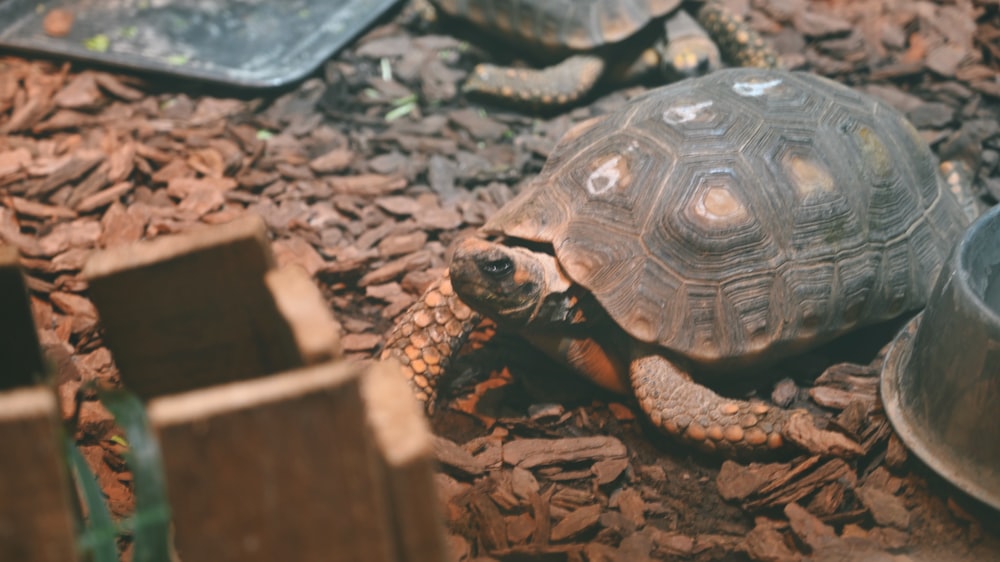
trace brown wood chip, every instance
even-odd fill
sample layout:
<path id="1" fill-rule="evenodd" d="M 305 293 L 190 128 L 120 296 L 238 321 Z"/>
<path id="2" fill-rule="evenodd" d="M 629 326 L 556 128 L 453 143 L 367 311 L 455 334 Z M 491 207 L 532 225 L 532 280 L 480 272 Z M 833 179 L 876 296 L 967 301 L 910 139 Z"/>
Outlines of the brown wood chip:
<path id="1" fill-rule="evenodd" d="M 811 549 L 819 549 L 827 543 L 838 539 L 837 535 L 833 528 L 825 524 L 818 518 L 801 506 L 794 502 L 786 505 L 784 509 L 784 513 L 788 519 L 792 530 L 800 540 Z"/>
<path id="2" fill-rule="evenodd" d="M 624 488 L 613 497 L 621 514 L 633 525 L 637 528 L 642 527 L 645 523 L 645 517 L 646 505 L 640 493 L 633 487 Z"/>
<path id="3" fill-rule="evenodd" d="M 592 465 L 591 470 L 595 477 L 595 484 L 602 485 L 608 484 L 616 480 L 629 466 L 629 459 L 625 457 L 620 458 L 608 459 L 597 461 Z"/>
<path id="4" fill-rule="evenodd" d="M 439 462 L 445 466 L 450 467 L 468 475 L 475 476 L 485 473 L 485 465 L 474 457 L 467 451 L 456 443 L 442 437 L 435 437 L 434 442 L 434 452 Z"/>
<path id="5" fill-rule="evenodd" d="M 83 213 L 93 211 L 117 201 L 122 197 L 132 191 L 134 185 L 132 182 L 124 181 L 116 184 L 108 188 L 88 196 L 80 201 L 75 207 L 76 211 Z"/>
<path id="6" fill-rule="evenodd" d="M 773 562 L 801 562 L 802 556 L 798 551 L 791 549 L 782 532 L 782 525 L 775 521 L 758 517 L 756 525 L 748 534 L 744 543 L 747 554 L 753 560 Z"/>
<path id="7" fill-rule="evenodd" d="M 45 218 L 74 218 L 78 215 L 72 210 L 61 206 L 49 205 L 13 196 L 10 200 L 13 208 L 19 214 Z"/>
<path id="8" fill-rule="evenodd" d="M 504 461 L 509 464 L 527 468 L 585 461 L 592 461 L 626 457 L 627 451 L 623 443 L 614 437 L 606 436 L 554 439 L 519 439 L 504 444 L 503 451 Z"/>
<path id="9" fill-rule="evenodd" d="M 338 194 L 368 196 L 376 196 L 388 194 L 403 189 L 407 183 L 405 178 L 398 176 L 390 176 L 375 174 L 361 174 L 361 175 L 341 177 L 331 177 L 327 179 L 334 192 Z"/>
<path id="10" fill-rule="evenodd" d="M 361 334 L 345 334 L 341 339 L 341 344 L 343 351 L 348 352 L 369 351 L 376 348 L 382 342 L 382 337 L 377 334 L 370 334 L 365 333 Z"/>
<path id="11" fill-rule="evenodd" d="M 552 541 L 559 542 L 573 537 L 592 527 L 597 524 L 602 511 L 602 506 L 598 504 L 594 504 L 578 508 L 567 515 L 552 528 L 550 537 Z"/>
<path id="12" fill-rule="evenodd" d="M 279 240 L 273 242 L 272 247 L 278 266 L 282 267 L 291 264 L 301 266 L 311 277 L 323 268 L 326 262 L 311 244 L 301 237 L 296 236 Z"/>
<path id="13" fill-rule="evenodd" d="M 902 530 L 908 529 L 910 524 L 910 514 L 900 498 L 872 486 L 865 485 L 857 488 L 855 494 L 859 500 L 871 513 L 873 518 L 877 524 L 896 528 Z"/>
<path id="14" fill-rule="evenodd" d="M 348 168 L 355 157 L 354 151 L 346 148 L 336 148 L 309 161 L 309 168 L 318 174 L 328 174 L 342 171 Z"/>

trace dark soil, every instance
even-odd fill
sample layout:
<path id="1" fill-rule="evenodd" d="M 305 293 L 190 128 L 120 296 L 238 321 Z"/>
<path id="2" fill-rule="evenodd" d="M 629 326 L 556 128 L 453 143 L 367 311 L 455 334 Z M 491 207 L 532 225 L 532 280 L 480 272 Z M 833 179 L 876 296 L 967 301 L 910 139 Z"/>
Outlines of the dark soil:
<path id="1" fill-rule="evenodd" d="M 312 77 L 293 88 L 256 97 L 207 85 L 92 69 L 81 65 L 8 56 L 0 63 L 0 241 L 20 247 L 41 340 L 56 365 L 64 414 L 70 418 L 77 389 L 94 378 L 115 386 L 119 379 L 79 272 L 90 251 L 258 213 L 267 221 L 280 263 L 300 263 L 316 278 L 343 326 L 349 356 L 376 355 L 393 321 L 444 269 L 448 244 L 477 227 L 540 169 L 553 144 L 572 124 L 619 107 L 648 86 L 607 84 L 586 103 L 565 112 L 538 116 L 525 109 L 506 109 L 464 96 L 459 86 L 476 61 L 510 61 L 513 51 L 497 42 L 474 44 L 455 39 L 454 28 L 427 20 L 422 10 L 408 4 L 390 14 Z M 603 393 L 560 370 L 518 341 L 499 337 L 461 359 L 455 369 L 453 399 L 432 417 L 442 468 L 437 480 L 458 560 L 1000 560 L 1000 535 L 996 513 L 965 497 L 907 453 L 881 414 L 876 392 L 880 352 L 900 324 L 874 328 L 780 366 L 774 376 L 740 381 L 726 392 L 807 407 L 858 437 L 867 454 L 856 460 L 787 458 L 764 464 L 734 463 L 696 453 L 657 434 L 628 400 Z M 786 66 L 811 70 L 874 94 L 904 111 L 942 159 L 960 157 L 978 163 L 974 190 L 984 208 L 1000 196 L 1000 8 L 990 1 L 832 0 L 762 0 L 732 4 L 778 47 Z M 121 459 L 114 423 L 93 396 L 84 396 L 76 433 L 80 448 L 98 476 L 115 516 L 132 511 L 131 475 Z"/>

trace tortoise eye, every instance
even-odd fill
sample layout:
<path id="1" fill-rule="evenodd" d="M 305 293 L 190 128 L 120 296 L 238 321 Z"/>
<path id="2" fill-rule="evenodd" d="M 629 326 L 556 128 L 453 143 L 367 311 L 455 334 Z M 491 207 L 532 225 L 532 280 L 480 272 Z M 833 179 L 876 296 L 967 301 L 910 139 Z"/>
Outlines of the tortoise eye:
<path id="1" fill-rule="evenodd" d="M 478 265 L 481 272 L 487 276 L 496 279 L 501 279 L 507 276 L 513 271 L 514 267 L 512 260 L 506 257 L 480 262 Z"/>

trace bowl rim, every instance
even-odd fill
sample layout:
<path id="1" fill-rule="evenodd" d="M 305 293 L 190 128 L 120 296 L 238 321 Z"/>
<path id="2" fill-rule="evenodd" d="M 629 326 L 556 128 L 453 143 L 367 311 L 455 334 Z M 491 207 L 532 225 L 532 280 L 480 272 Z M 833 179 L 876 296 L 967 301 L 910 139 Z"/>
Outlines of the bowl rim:
<path id="1" fill-rule="evenodd" d="M 996 231 L 1000 232 L 1000 205 L 996 205 L 975 220 L 965 231 L 960 238 L 955 249 L 956 256 L 954 260 L 949 259 L 945 266 L 950 266 L 954 262 L 953 282 L 960 285 L 960 289 L 972 298 L 979 313 L 985 316 L 988 324 L 1000 331 L 1000 312 L 985 300 L 985 295 L 980 295 L 978 291 L 974 290 L 970 282 L 971 274 L 971 259 L 972 243 L 975 238 L 986 235 L 983 231 L 986 224 L 994 222 L 998 224 Z"/>
<path id="2" fill-rule="evenodd" d="M 901 380 L 913 350 L 913 343 L 923 315 L 921 311 L 906 323 L 891 343 L 884 359 L 880 384 L 880 392 L 885 413 L 897 434 L 910 451 L 939 475 L 962 491 L 996 510 L 1000 511 L 1000 479 L 995 470 L 985 470 L 982 464 L 966 459 L 957 458 L 950 462 L 956 453 L 920 425 L 906 410 L 901 402 L 900 389 Z M 992 481 L 997 487 L 983 486 L 983 481 Z M 992 474 L 991 478 L 984 478 L 988 474 Z"/>

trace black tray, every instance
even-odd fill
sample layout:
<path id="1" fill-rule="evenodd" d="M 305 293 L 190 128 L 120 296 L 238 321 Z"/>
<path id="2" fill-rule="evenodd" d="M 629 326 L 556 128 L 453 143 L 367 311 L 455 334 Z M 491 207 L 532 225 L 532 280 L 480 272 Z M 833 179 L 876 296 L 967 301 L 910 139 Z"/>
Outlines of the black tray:
<path id="1" fill-rule="evenodd" d="M 275 87 L 303 78 L 352 39 L 398 0 L 56 0 L 42 4 L 34 0 L 0 0 L 0 47 L 40 53 L 249 87 Z M 42 31 L 42 21 L 49 9 L 65 9 L 75 14 L 75 22 L 66 37 L 49 37 Z M 102 42 L 107 50 L 99 50 Z"/>

